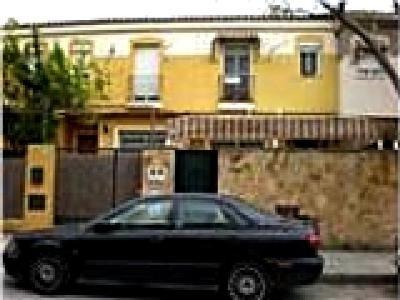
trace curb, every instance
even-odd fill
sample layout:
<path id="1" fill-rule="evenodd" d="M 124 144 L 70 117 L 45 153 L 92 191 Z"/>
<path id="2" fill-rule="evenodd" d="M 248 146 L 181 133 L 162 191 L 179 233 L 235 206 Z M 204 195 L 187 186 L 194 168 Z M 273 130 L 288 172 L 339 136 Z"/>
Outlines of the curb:
<path id="1" fill-rule="evenodd" d="M 377 285 L 382 284 L 398 284 L 398 274 L 323 274 L 319 280 L 320 283 L 339 284 L 375 284 Z"/>

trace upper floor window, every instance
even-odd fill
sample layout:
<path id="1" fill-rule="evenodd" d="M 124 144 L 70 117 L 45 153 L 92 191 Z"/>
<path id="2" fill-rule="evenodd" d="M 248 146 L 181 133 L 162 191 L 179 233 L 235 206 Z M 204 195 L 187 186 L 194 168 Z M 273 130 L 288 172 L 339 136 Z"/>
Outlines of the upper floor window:
<path id="1" fill-rule="evenodd" d="M 251 98 L 250 93 L 251 80 L 250 67 L 251 45 L 247 43 L 226 43 L 224 46 L 224 54 L 223 67 L 224 73 L 221 77 L 222 86 L 221 89 L 222 94 L 220 98 L 224 101 L 246 101 Z"/>
<path id="2" fill-rule="evenodd" d="M 89 78 L 89 74 L 88 69 L 93 51 L 93 45 L 91 41 L 85 40 L 75 40 L 71 43 L 70 48 L 70 52 L 72 60 L 75 65 L 80 67 L 84 70 L 86 69 L 85 75 Z"/>
<path id="3" fill-rule="evenodd" d="M 134 62 L 134 83 L 135 103 L 149 103 L 154 102 L 159 100 L 160 88 L 160 73 L 160 50 L 157 44 L 153 46 L 138 47 L 135 49 Z"/>
<path id="4" fill-rule="evenodd" d="M 300 46 L 300 74 L 305 77 L 314 77 L 319 74 L 320 70 L 320 45 L 314 44 L 303 44 L 301 45 Z"/>
<path id="5" fill-rule="evenodd" d="M 25 53 L 27 61 L 27 64 L 30 70 L 34 70 L 36 67 L 38 57 L 37 56 L 34 45 L 34 44 L 30 42 L 25 44 Z M 44 59 L 43 58 L 45 54 L 47 45 L 44 43 L 40 43 L 39 46 L 39 53 L 40 59 Z"/>
<path id="6" fill-rule="evenodd" d="M 355 40 L 354 45 L 352 63 L 357 66 L 357 79 L 379 79 L 383 78 L 384 70 L 376 60 L 369 47 L 365 45 L 361 40 Z M 388 41 L 383 38 L 379 38 L 375 40 L 379 49 L 383 54 L 387 54 L 389 48 Z"/>

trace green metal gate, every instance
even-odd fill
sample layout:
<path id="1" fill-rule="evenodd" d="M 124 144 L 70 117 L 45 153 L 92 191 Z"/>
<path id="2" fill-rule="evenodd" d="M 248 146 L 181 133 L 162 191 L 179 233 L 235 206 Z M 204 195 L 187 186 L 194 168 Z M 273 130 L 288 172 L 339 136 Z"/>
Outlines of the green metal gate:
<path id="1" fill-rule="evenodd" d="M 218 193 L 218 152 L 215 150 L 176 150 L 175 157 L 175 192 L 180 193 Z"/>

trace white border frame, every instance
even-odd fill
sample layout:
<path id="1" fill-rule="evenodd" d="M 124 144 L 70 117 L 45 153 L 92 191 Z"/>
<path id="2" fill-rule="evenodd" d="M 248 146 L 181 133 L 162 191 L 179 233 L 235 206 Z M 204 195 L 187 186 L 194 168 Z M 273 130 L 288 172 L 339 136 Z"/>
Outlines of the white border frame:
<path id="1" fill-rule="evenodd" d="M 298 60 L 298 65 L 297 67 L 299 76 L 304 79 L 316 79 L 321 77 L 322 75 L 322 60 L 323 46 L 321 43 L 315 42 L 300 42 L 298 45 L 298 51 L 297 55 L 298 57 L 297 62 Z M 301 73 L 301 55 L 300 55 L 302 46 L 303 47 L 314 47 L 318 49 L 317 70 L 315 76 L 303 76 Z"/>

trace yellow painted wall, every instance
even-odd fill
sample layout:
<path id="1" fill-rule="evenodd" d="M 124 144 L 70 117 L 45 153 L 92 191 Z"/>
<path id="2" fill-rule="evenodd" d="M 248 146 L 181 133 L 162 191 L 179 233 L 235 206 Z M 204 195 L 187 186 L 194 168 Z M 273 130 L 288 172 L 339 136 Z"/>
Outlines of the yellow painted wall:
<path id="1" fill-rule="evenodd" d="M 84 28 L 64 28 L 69 34 L 60 33 L 46 36 L 44 32 L 49 32 L 56 29 L 42 29 L 44 43 L 49 50 L 52 44 L 59 43 L 67 53 L 73 40 L 81 39 L 93 41 L 92 60 L 103 73 L 110 76 L 110 85 L 105 85 L 103 100 L 99 92 L 92 90 L 90 105 L 107 107 L 116 106 L 124 108 L 133 97 L 133 76 L 135 48 L 150 44 L 159 46 L 161 55 L 160 66 L 161 81 L 160 83 L 162 108 L 180 113 L 188 112 L 211 113 L 217 112 L 219 91 L 218 75 L 222 73 L 220 46 L 217 41 L 219 36 L 241 35 L 250 28 L 249 34 L 258 36 L 260 44 L 253 48 L 261 53 L 252 57 L 252 73 L 255 79 L 255 103 L 257 112 L 284 113 L 337 113 L 339 108 L 338 83 L 338 66 L 339 62 L 336 58 L 336 46 L 333 23 L 329 22 L 299 22 L 289 21 L 276 24 L 269 22 L 264 24 L 249 22 L 231 24 L 227 23 L 181 24 L 145 24 L 132 25 L 132 31 L 121 32 L 116 29 L 121 25 L 95 26 Z M 298 47 L 300 43 L 317 43 L 321 45 L 321 74 L 315 78 L 301 78 L 299 70 L 299 51 Z M 115 51 L 112 55 L 110 51 L 112 45 Z M 104 32 L 97 32 L 98 28 Z"/>
<path id="2" fill-rule="evenodd" d="M 262 56 L 253 63 L 253 73 L 255 77 L 255 95 L 256 111 L 274 113 L 290 112 L 299 113 L 337 113 L 339 103 L 338 96 L 338 66 L 335 54 L 321 54 L 321 73 L 314 78 L 304 78 L 300 75 L 299 56 L 297 51 L 295 55 L 284 55 Z M 218 62 L 213 61 L 210 56 L 169 56 L 163 58 L 161 75 L 161 101 L 164 109 L 179 112 L 197 112 L 210 113 L 217 111 L 218 95 L 218 76 L 221 72 Z M 133 64 L 129 58 L 123 59 L 111 59 L 108 63 L 103 60 L 97 60 L 99 67 L 105 64 L 111 75 L 111 85 L 105 87 L 105 92 L 109 99 L 100 100 L 96 97 L 89 103 L 93 105 L 126 105 L 130 99 L 129 95 L 128 82 Z"/>
<path id="3" fill-rule="evenodd" d="M 321 59 L 321 73 L 314 78 L 304 78 L 300 76 L 299 56 L 273 56 L 270 61 L 267 57 L 261 57 L 255 68 L 255 100 L 257 111 L 263 112 L 280 113 L 286 112 L 287 113 L 333 113 L 337 112 L 339 104 L 337 89 L 338 73 L 338 69 L 336 59 L 334 55 L 323 55 Z"/>
<path id="4" fill-rule="evenodd" d="M 108 73 L 110 77 L 110 84 L 105 84 L 102 92 L 108 97 L 105 99 L 101 99 L 98 91 L 92 90 L 91 97 L 90 105 L 99 105 L 103 106 L 112 105 L 125 105 L 128 100 L 128 90 L 129 76 L 132 75 L 132 64 L 130 58 L 94 58 L 93 61 L 98 68 L 103 71 L 104 78 L 108 78 Z"/>
<path id="5" fill-rule="evenodd" d="M 212 112 L 216 110 L 218 95 L 218 81 L 219 67 L 216 63 L 212 61 L 210 56 L 172 56 L 165 58 L 163 66 L 163 75 L 164 79 L 162 100 L 165 108 L 169 110 L 180 112 Z"/>
<path id="6" fill-rule="evenodd" d="M 278 48 L 270 53 L 264 49 L 261 54 L 252 55 L 251 64 L 251 72 L 254 76 L 254 88 L 253 92 L 256 112 L 265 113 L 337 113 L 339 108 L 338 81 L 338 66 L 339 62 L 336 57 L 334 40 L 330 32 L 314 32 L 280 35 L 283 44 Z M 151 36 L 147 38 L 143 37 L 130 40 L 128 55 L 115 57 L 103 57 L 93 56 L 93 62 L 106 74 L 110 75 L 110 85 L 105 85 L 104 89 L 105 99 L 100 99 L 100 93 L 93 92 L 89 104 L 96 106 L 113 106 L 126 107 L 133 99 L 133 77 L 135 48 L 143 44 L 159 45 L 161 51 L 160 66 L 160 88 L 162 109 L 179 113 L 213 113 L 218 112 L 219 88 L 218 77 L 222 72 L 221 54 L 218 50 L 213 58 L 211 47 L 207 55 L 195 54 L 180 55 L 168 53 L 172 46 L 156 36 Z M 300 43 L 318 43 L 321 47 L 320 72 L 315 78 L 305 78 L 300 75 L 300 68 L 299 47 Z M 269 40 L 261 41 L 264 48 L 273 47 L 272 35 Z M 186 46 L 190 41 L 182 40 Z"/>
<path id="7" fill-rule="evenodd" d="M 31 229 L 48 228 L 54 226 L 54 213 L 55 209 L 54 205 L 55 177 L 55 150 L 54 145 L 29 145 L 26 161 L 28 175 L 25 181 L 25 194 L 24 217 L 23 225 L 25 229 Z M 45 210 L 41 211 L 33 211 L 28 209 L 28 196 L 31 194 L 44 194 L 46 198 Z M 30 182 L 29 171 L 31 167 L 43 167 L 43 185 L 32 185 Z"/>

